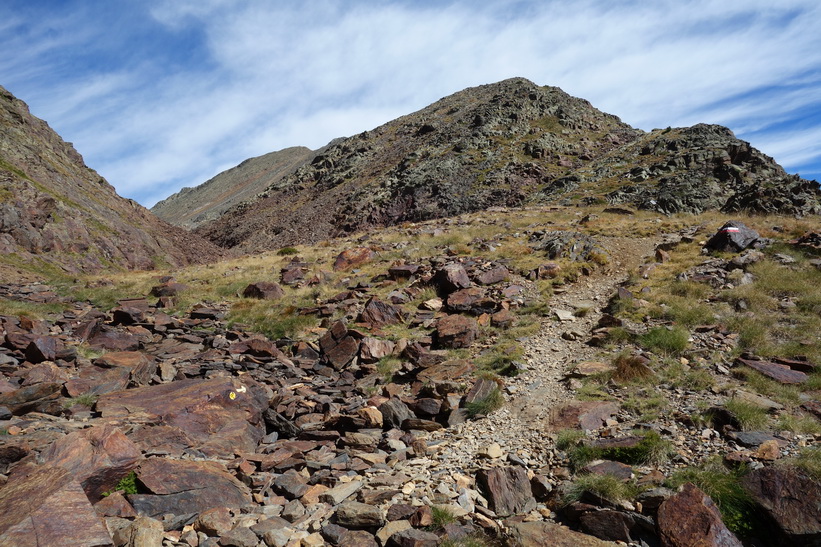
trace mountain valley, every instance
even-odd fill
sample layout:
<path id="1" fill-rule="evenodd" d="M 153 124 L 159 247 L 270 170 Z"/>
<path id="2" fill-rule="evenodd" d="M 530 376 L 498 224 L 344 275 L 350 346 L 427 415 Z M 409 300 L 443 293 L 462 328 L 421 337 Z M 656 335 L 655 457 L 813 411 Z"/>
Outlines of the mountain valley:
<path id="1" fill-rule="evenodd" d="M 815 545 L 821 540 L 821 338 L 821 193 L 817 183 L 788 174 L 773 160 L 718 125 L 639 131 L 561 91 L 518 78 L 459 92 L 413 114 L 314 151 L 299 146 L 251 159 L 195 188 L 182 191 L 153 208 L 165 221 L 117 195 L 72 149 L 4 89 L 0 146 L 0 245 L 4 245 L 0 307 L 0 545 L 247 546 Z"/>

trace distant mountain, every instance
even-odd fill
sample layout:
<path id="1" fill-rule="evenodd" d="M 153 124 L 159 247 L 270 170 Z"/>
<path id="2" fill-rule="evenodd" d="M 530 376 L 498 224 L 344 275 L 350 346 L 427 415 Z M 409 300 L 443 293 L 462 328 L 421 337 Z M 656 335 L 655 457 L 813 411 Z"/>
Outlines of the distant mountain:
<path id="1" fill-rule="evenodd" d="M 172 224 L 190 229 L 217 218 L 228 209 L 239 203 L 252 198 L 314 157 L 315 152 L 305 147 L 292 147 L 246 160 L 237 166 L 221 173 L 204 183 L 194 188 L 184 188 L 179 192 L 156 204 L 151 210 L 156 215 Z"/>
<path id="2" fill-rule="evenodd" d="M 47 123 L 31 114 L 26 104 L 0 86 L 0 266 L 28 271 L 62 270 L 67 272 L 96 271 L 106 268 L 151 269 L 165 265 L 175 266 L 217 258 L 225 252 L 210 243 L 159 219 L 137 203 L 121 197 L 98 173 L 86 166 L 81 155 L 50 128 Z"/>
<path id="3" fill-rule="evenodd" d="M 460 91 L 423 109 L 356 136 L 332 143 L 305 165 L 270 185 L 254 199 L 234 206 L 217 219 L 201 226 L 195 231 L 219 245 L 250 252 L 315 241 L 372 227 L 442 217 L 499 206 L 516 206 L 541 200 L 565 203 L 622 203 L 667 213 L 719 209 L 746 209 L 799 215 L 820 213 L 818 184 L 786 174 L 780 166 L 723 127 L 703 125 L 645 133 L 555 87 L 540 87 L 525 79 L 517 78 Z"/>

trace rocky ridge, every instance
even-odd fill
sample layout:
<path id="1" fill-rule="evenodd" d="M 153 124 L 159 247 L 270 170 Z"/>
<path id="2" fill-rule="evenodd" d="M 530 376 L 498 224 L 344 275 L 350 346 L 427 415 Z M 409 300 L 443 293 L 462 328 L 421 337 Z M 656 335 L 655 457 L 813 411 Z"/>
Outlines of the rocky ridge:
<path id="1" fill-rule="evenodd" d="M 520 77 L 461 91 L 423 109 L 356 136 L 331 144 L 308 164 L 268 186 L 256 199 L 227 210 L 221 218 L 200 227 L 197 232 L 219 245 L 251 252 L 324 239 L 365 229 L 455 215 L 496 206 L 516 206 L 528 203 L 595 203 L 626 204 L 667 214 L 710 210 L 767 212 L 802 216 L 821 213 L 819 184 L 786 174 L 776 162 L 735 137 L 728 128 L 701 124 L 688 128 L 657 130 L 646 134 L 554 87 L 540 87 Z"/>
<path id="2" fill-rule="evenodd" d="M 166 265 L 180 266 L 219 258 L 224 252 L 202 239 L 161 221 L 140 205 L 117 195 L 113 187 L 85 164 L 82 157 L 70 144 L 65 142 L 43 121 L 30 114 L 27 105 L 0 87 L 0 252 L 3 256 L 2 267 L 9 270 L 40 271 L 47 269 L 76 273 L 98 271 L 105 268 L 150 269 Z"/>
<path id="3" fill-rule="evenodd" d="M 219 220 L 200 227 L 197 232 L 220 245 L 248 250 L 275 249 L 293 243 L 313 241 L 366 228 L 455 215 L 491 207 L 520 205 L 541 188 L 561 177 L 569 170 L 639 137 L 641 132 L 554 87 L 539 87 L 524 79 L 512 79 L 494 84 L 476 87 L 445 98 L 415 113 L 332 145 L 310 163 L 265 190 L 254 203 L 245 203 L 226 212 Z"/>
<path id="4" fill-rule="evenodd" d="M 224 212 L 239 203 L 253 198 L 258 194 L 314 157 L 317 153 L 305 147 L 292 147 L 246 160 L 235 167 L 223 172 L 194 188 L 185 188 L 152 206 L 151 212 L 170 223 L 189 229 L 195 228 L 209 221 L 217 219 Z"/>

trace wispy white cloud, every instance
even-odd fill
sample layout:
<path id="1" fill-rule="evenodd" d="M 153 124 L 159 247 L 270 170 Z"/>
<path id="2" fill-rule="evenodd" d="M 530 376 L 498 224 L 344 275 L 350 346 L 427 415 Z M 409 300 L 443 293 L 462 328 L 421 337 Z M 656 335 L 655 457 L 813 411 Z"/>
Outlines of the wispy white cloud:
<path id="1" fill-rule="evenodd" d="M 728 124 L 739 136 L 754 135 L 764 151 L 788 166 L 821 161 L 812 149 L 818 141 L 817 126 L 793 131 L 781 126 L 810 111 L 821 117 L 821 83 L 809 76 L 821 72 L 821 6 L 815 0 L 675 1 L 644 2 L 552 1 L 425 2 L 421 3 L 357 1 L 268 2 L 263 0 L 158 0 L 133 13 L 129 37 L 159 41 L 154 55 L 123 52 L 123 64 L 89 65 L 73 72 L 53 69 L 94 43 L 105 48 L 109 28 L 89 10 L 69 25 L 42 17 L 4 26 L 21 29 L 0 40 L 4 50 L 20 51 L 15 61 L 0 60 L 0 82 L 13 80 L 13 88 L 85 155 L 87 162 L 109 179 L 119 191 L 148 205 L 182 187 L 195 185 L 248 157 L 295 145 L 322 146 L 335 137 L 354 134 L 420 108 L 462 88 L 522 75 L 541 85 L 556 85 L 641 129 L 706 122 Z"/>

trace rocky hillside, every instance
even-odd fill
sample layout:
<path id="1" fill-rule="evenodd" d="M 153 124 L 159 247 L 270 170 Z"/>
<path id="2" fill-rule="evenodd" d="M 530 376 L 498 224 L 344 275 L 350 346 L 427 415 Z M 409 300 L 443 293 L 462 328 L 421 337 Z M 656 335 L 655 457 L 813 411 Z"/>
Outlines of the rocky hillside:
<path id="1" fill-rule="evenodd" d="M 499 206 L 516 206 L 531 202 L 570 203 L 625 203 L 660 212 L 698 212 L 709 209 L 770 211 L 796 215 L 820 213 L 818 184 L 786 174 L 780 166 L 723 127 L 703 125 L 645 133 L 554 87 L 540 87 L 527 80 L 519 78 L 468 89 L 443 99 L 422 110 L 330 146 L 309 163 L 270 186 L 252 203 L 246 202 L 227 211 L 220 219 L 199 227 L 198 232 L 219 245 L 253 251 L 318 240 L 371 227 L 442 217 Z"/>
<path id="2" fill-rule="evenodd" d="M 113 188 L 98 173 L 86 166 L 81 156 L 70 143 L 66 143 L 43 121 L 30 114 L 28 106 L 0 86 L 0 253 L 4 267 L 38 271 L 51 267 L 71 272 L 99 270 L 105 268 L 151 269 L 161 265 L 181 265 L 218 257 L 222 252 L 210 243 L 160 220 L 135 202 L 118 196 Z"/>
<path id="3" fill-rule="evenodd" d="M 575 188 L 586 196 L 603 196 L 611 204 L 626 203 L 644 209 L 667 213 L 686 212 L 697 213 L 707 210 L 722 210 L 728 212 L 747 211 L 761 213 L 783 213 L 801 216 L 821 213 L 818 182 L 787 174 L 771 157 L 765 155 L 745 141 L 737 139 L 728 128 L 716 125 L 699 124 L 686 128 L 655 130 L 576 171 L 559 189 L 562 193 Z"/>
<path id="4" fill-rule="evenodd" d="M 154 214 L 172 224 L 190 229 L 217 218 L 227 210 L 241 202 L 251 199 L 271 185 L 275 184 L 312 158 L 316 153 L 305 147 L 292 147 L 246 160 L 235 167 L 221 173 L 204 183 L 194 188 L 184 188 L 179 192 L 156 204 L 151 210 Z"/>
<path id="5" fill-rule="evenodd" d="M 79 277 L 75 287 L 0 283 L 0 545 L 231 546 L 482 547 L 747 545 L 761 547 L 817 544 L 821 535 L 821 338 L 821 236 L 816 222 L 788 217 L 730 217 L 720 213 L 671 216 L 598 205 L 586 207 L 545 206 L 494 210 L 377 230 L 321 244 L 163 272 L 132 272 L 119 278 Z"/>
<path id="6" fill-rule="evenodd" d="M 611 115 L 596 110 L 586 101 L 572 97 L 555 87 L 539 87 L 521 78 L 469 89 L 445 98 L 422 110 L 332 145 L 310 163 L 266 190 L 254 204 L 243 204 L 229 211 L 217 221 L 201 227 L 198 232 L 222 246 L 251 250 L 270 249 L 301 241 L 313 241 L 360 229 L 441 217 L 499 206 L 521 205 L 547 183 L 563 176 L 568 170 L 598 158 L 622 144 L 636 140 L 641 134 Z"/>

